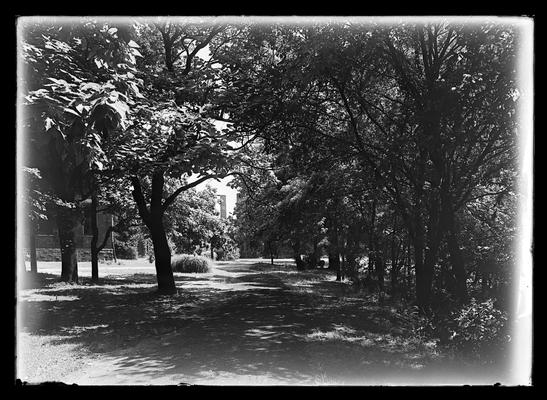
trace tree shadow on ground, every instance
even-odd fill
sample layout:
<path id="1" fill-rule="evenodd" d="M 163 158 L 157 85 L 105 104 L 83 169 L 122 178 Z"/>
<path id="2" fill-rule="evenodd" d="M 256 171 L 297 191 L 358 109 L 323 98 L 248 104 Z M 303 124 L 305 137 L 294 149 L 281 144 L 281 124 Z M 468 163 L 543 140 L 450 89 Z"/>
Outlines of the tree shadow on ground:
<path id="1" fill-rule="evenodd" d="M 161 296 L 155 293 L 155 275 L 141 274 L 103 278 L 100 284 L 60 285 L 50 276 L 42 276 L 40 289 L 27 291 L 20 296 L 21 330 L 32 335 L 54 336 L 52 343 L 76 343 L 83 350 L 110 360 L 108 368 L 96 370 L 96 380 L 122 375 L 145 380 L 168 375 L 186 382 L 206 383 L 246 377 L 290 384 L 392 382 L 405 375 L 418 379 L 426 377 L 429 367 L 440 356 L 434 347 L 428 347 L 398 328 L 401 324 L 393 310 L 375 304 L 363 297 L 339 295 L 344 283 L 328 281 L 329 273 L 324 271 L 307 271 L 299 275 L 291 266 L 221 264 L 213 273 L 200 275 L 175 274 L 179 294 L 172 296 Z"/>

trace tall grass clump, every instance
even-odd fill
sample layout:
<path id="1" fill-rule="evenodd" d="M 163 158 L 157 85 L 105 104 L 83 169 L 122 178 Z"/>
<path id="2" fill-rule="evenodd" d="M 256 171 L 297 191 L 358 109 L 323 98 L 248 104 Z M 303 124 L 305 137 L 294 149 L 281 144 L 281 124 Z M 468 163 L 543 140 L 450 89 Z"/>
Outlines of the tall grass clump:
<path id="1" fill-rule="evenodd" d="M 171 265 L 174 272 L 193 273 L 204 273 L 211 272 L 213 265 L 210 259 L 202 256 L 182 254 L 183 255 L 176 255 L 172 257 Z"/>

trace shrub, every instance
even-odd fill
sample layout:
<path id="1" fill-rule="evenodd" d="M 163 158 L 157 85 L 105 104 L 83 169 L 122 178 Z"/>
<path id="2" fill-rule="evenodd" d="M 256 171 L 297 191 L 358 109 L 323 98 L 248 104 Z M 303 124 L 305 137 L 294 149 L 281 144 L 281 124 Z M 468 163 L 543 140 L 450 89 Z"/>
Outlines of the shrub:
<path id="1" fill-rule="evenodd" d="M 188 255 L 184 254 L 182 255 L 177 255 L 173 257 L 171 262 L 173 271 L 177 272 L 190 273 L 206 273 L 212 271 L 212 264 L 211 260 L 205 257 L 201 256 L 193 255 Z"/>
<path id="2" fill-rule="evenodd" d="M 240 253 L 239 255 L 239 250 L 237 247 L 231 246 L 225 246 L 227 247 L 223 248 L 215 250 L 215 251 L 217 255 L 217 260 L 222 261 L 228 261 L 235 260 L 239 259 Z"/>
<path id="3" fill-rule="evenodd" d="M 492 299 L 479 303 L 473 298 L 470 303 L 454 313 L 452 322 L 449 326 L 450 334 L 450 341 L 456 348 L 465 352 L 474 352 L 478 354 L 495 349 L 501 350 L 508 341 L 509 337 L 505 333 L 505 324 L 507 320 L 507 314 L 496 308 Z"/>
<path id="4" fill-rule="evenodd" d="M 122 259 L 136 259 L 138 258 L 136 246 L 132 244 L 125 242 L 119 241 L 115 241 L 115 247 L 116 257 Z"/>
<path id="5" fill-rule="evenodd" d="M 478 358 L 490 358 L 496 354 L 500 356 L 510 339 L 506 332 L 506 325 L 507 317 L 506 313 L 496 308 L 493 299 L 489 299 L 483 302 L 478 302 L 472 298 L 470 302 L 448 313 L 443 309 L 424 314 L 416 308 L 403 312 L 411 323 L 414 335 L 422 340 L 428 340 L 434 338 L 440 339 L 440 343 L 460 352 Z"/>

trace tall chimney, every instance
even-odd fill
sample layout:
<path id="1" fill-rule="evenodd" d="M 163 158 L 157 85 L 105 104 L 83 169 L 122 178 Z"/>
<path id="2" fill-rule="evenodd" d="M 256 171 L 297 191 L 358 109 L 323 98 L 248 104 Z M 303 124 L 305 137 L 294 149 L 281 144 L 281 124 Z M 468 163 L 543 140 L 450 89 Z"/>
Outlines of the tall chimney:
<path id="1" fill-rule="evenodd" d="M 227 212 L 226 195 L 219 195 L 220 201 L 219 199 L 220 207 L 220 217 L 223 219 L 227 218 Z"/>

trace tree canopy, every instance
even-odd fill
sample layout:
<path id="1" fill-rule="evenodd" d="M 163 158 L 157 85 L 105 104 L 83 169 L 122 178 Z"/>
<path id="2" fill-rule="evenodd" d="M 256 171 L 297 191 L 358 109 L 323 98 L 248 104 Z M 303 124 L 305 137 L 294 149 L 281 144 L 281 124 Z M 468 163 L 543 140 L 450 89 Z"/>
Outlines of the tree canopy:
<path id="1" fill-rule="evenodd" d="M 77 24 L 49 24 L 27 28 L 22 46 L 27 136 L 30 152 L 26 168 L 38 171 L 54 195 L 74 210 L 93 193 L 101 193 L 103 204 L 114 204 L 129 193 L 153 242 L 160 290 L 173 294 L 175 287 L 170 264 L 169 238 L 184 252 L 205 242 L 226 243 L 214 211 L 214 191 L 196 192 L 197 184 L 231 175 L 241 195 L 232 229 L 241 242 L 261 243 L 263 248 L 282 245 L 291 249 L 299 269 L 320 264 L 321 255 L 328 255 L 330 267 L 338 270 L 338 279 L 374 280 L 383 293 L 385 278 L 390 274 L 394 291 L 413 286 L 417 304 L 427 309 L 438 291 L 446 290 L 460 302 L 466 302 L 479 280 L 483 291 L 507 280 L 506 268 L 515 231 L 517 132 L 516 112 L 520 95 L 515 68 L 519 39 L 516 28 L 491 21 L 473 26 L 445 21 L 391 25 L 347 21 L 292 24 L 226 23 L 218 19 L 136 19 L 125 26 L 88 17 Z M 62 207 L 58 210 L 59 225 L 73 226 Z M 404 286 L 398 274 L 405 272 Z"/>

